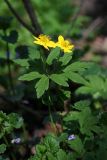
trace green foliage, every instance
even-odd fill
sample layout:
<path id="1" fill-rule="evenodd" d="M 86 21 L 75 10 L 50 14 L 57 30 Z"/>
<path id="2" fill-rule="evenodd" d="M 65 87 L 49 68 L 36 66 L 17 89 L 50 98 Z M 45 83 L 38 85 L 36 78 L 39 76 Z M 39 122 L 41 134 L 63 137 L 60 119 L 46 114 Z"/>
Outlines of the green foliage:
<path id="1" fill-rule="evenodd" d="M 100 129 L 98 125 L 98 121 L 97 117 L 96 117 L 92 114 L 91 110 L 88 105 L 89 103 L 85 101 L 81 102 L 81 101 L 77 103 L 76 103 L 73 108 L 77 109 L 77 111 L 73 111 L 69 112 L 69 114 L 63 119 L 66 121 L 70 121 L 77 120 L 79 124 L 80 128 L 80 131 L 81 133 L 91 137 L 93 137 L 93 133 L 95 132 L 96 133 L 100 133 Z"/>
<path id="2" fill-rule="evenodd" d="M 29 67 L 28 59 L 15 59 L 14 62 L 18 65 L 22 66 L 23 67 Z"/>
<path id="3" fill-rule="evenodd" d="M 81 159 L 86 160 L 90 158 L 93 160 L 97 159 L 100 160 L 102 156 L 104 160 L 106 160 L 107 155 L 106 153 L 107 149 L 106 140 L 107 132 L 104 131 L 107 130 L 107 127 L 105 123 L 105 117 L 103 112 L 101 116 L 100 117 L 99 113 L 96 114 L 92 112 L 89 101 L 85 100 L 84 101 L 80 101 L 76 103 L 72 106 L 72 110 L 68 114 L 64 116 L 64 129 L 62 134 L 57 137 L 51 134 L 48 135 L 43 139 L 41 141 L 36 147 L 36 153 L 32 158 L 31 156 L 30 160 L 43 160 L 41 159 L 48 160 L 46 159 L 53 160 L 66 160 L 64 159 L 70 160 L 74 160 Z M 74 131 L 72 127 L 74 127 L 76 123 L 75 124 L 76 120 L 79 124 L 79 128 L 77 127 Z M 71 139 L 70 140 L 68 135 L 73 136 L 75 137 Z M 71 125 L 72 123 L 73 121 L 73 126 Z"/>
<path id="4" fill-rule="evenodd" d="M 74 106 L 72 106 L 72 110 L 64 117 L 64 122 L 66 127 L 66 132 L 73 132 L 74 135 L 78 134 L 78 136 L 75 136 L 75 139 L 68 142 L 68 143 L 73 150 L 77 152 L 75 155 L 78 158 L 82 157 L 85 160 L 89 159 L 91 156 L 91 159 L 95 160 L 96 159 L 99 157 L 99 153 L 103 152 L 104 158 L 106 160 L 106 154 L 105 147 L 100 147 L 100 145 L 99 145 L 102 141 L 103 138 L 104 140 L 106 136 L 105 131 L 105 126 L 107 130 L 107 126 L 104 124 L 106 123 L 101 123 L 101 122 L 105 116 L 104 115 L 105 113 L 103 112 L 101 117 L 99 114 L 100 113 L 93 113 L 93 111 L 91 110 L 89 101 L 85 101 L 87 100 L 83 101 L 80 101 L 74 104 Z M 77 128 L 73 128 L 77 121 L 77 124 L 78 122 Z M 96 149 L 96 145 L 98 145 L 97 151 Z M 72 123 L 74 123 L 73 126 L 72 125 Z M 104 142 L 103 145 L 105 146 Z M 102 121 L 104 122 L 106 120 Z M 72 127 L 70 127 L 71 124 Z M 100 156 L 99 160 L 101 158 Z"/>
<path id="5" fill-rule="evenodd" d="M 80 156 L 84 154 L 84 147 L 82 142 L 80 138 L 76 136 L 76 139 L 72 141 L 69 141 L 68 144 L 70 148 L 77 152 Z"/>
<path id="6" fill-rule="evenodd" d="M 77 89 L 76 93 L 79 94 L 88 94 L 92 95 L 94 99 L 97 99 L 101 97 L 101 98 L 105 99 L 107 98 L 106 94 L 107 96 L 107 79 L 105 78 L 101 78 L 103 77 L 95 75 L 91 75 L 86 77 L 87 78 L 87 82 L 89 82 L 84 85 L 86 86 L 83 86 Z"/>
<path id="7" fill-rule="evenodd" d="M 69 87 L 68 80 L 84 85 L 88 83 L 83 77 L 81 74 L 81 72 L 83 72 L 91 66 L 91 63 L 81 62 L 75 62 L 71 63 L 72 58 L 72 54 L 61 54 L 59 48 L 52 49 L 52 50 L 46 58 L 44 54 L 36 48 L 29 48 L 29 57 L 26 59 L 17 59 L 13 61 L 17 63 L 16 64 L 27 67 L 31 71 L 28 73 L 23 75 L 18 79 L 24 81 L 29 81 L 37 79 L 40 79 L 36 81 L 35 86 L 38 98 L 42 97 L 42 96 L 47 93 L 44 91 L 48 90 L 50 84 L 54 82 L 54 83 L 63 87 Z M 37 52 L 37 56 L 36 54 Z M 50 89 L 51 91 L 51 88 Z"/>
<path id="8" fill-rule="evenodd" d="M 59 58 L 59 62 L 61 62 L 62 66 L 64 66 L 68 64 L 72 58 L 72 53 L 68 53 L 70 54 L 65 54 L 61 57 Z"/>
<path id="9" fill-rule="evenodd" d="M 22 127 L 23 123 L 23 119 L 20 117 L 19 116 L 19 115 L 15 113 L 11 113 L 7 115 L 1 111 L 0 112 L 0 140 L 3 139 L 5 143 L 6 144 L 0 144 L 0 154 L 3 154 L 5 152 L 7 147 L 9 147 L 8 140 L 7 142 L 6 136 L 10 134 L 16 129 L 18 129 Z"/>
<path id="10" fill-rule="evenodd" d="M 48 90 L 49 86 L 49 79 L 46 75 L 42 75 L 40 80 L 36 83 L 35 87 L 36 89 L 38 99 L 39 98 L 43 95 L 46 90 Z"/>
<path id="11" fill-rule="evenodd" d="M 20 76 L 19 80 L 24 81 L 29 81 L 40 78 L 43 76 L 37 72 L 31 72 L 26 74 L 25 74 L 21 76 Z"/>
<path id="12" fill-rule="evenodd" d="M 41 55 L 40 56 L 40 51 L 36 48 L 38 47 L 28 47 L 29 58 L 33 60 L 34 59 L 40 59 Z"/>
<path id="13" fill-rule="evenodd" d="M 56 48 L 52 50 L 50 54 L 49 54 L 47 59 L 46 62 L 47 64 L 51 65 L 53 61 L 53 60 L 58 58 L 60 53 L 60 48 Z"/>
<path id="14" fill-rule="evenodd" d="M 50 79 L 59 85 L 61 85 L 67 87 L 68 85 L 67 81 L 66 83 L 67 79 L 63 73 L 61 74 L 52 74 L 50 77 Z"/>
<path id="15" fill-rule="evenodd" d="M 70 160 L 69 155 L 70 154 L 67 154 L 64 150 L 60 149 L 60 145 L 58 140 L 57 142 L 57 138 L 53 135 L 50 134 L 46 136 L 40 144 L 36 146 L 36 155 L 30 158 L 29 160 L 63 160 L 67 159 L 65 160 Z"/>
<path id="16" fill-rule="evenodd" d="M 6 150 L 6 145 L 4 144 L 0 144 L 0 154 L 4 153 Z"/>
<path id="17" fill-rule="evenodd" d="M 11 113 L 7 115 L 1 111 L 0 114 L 0 137 L 1 139 L 4 135 L 9 134 L 15 129 L 16 129 L 20 128 L 23 124 L 23 119 L 22 118 L 18 116 L 19 115 L 15 113 Z"/>

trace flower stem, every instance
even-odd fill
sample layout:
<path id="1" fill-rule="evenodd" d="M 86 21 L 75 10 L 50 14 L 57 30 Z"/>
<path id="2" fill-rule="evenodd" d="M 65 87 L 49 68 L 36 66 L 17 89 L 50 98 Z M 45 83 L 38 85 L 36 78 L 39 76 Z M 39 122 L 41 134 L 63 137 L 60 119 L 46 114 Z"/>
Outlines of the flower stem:
<path id="1" fill-rule="evenodd" d="M 50 103 L 48 106 L 50 119 L 52 126 L 53 129 L 55 134 L 57 133 L 57 129 L 52 116 L 51 112 L 51 108 Z"/>

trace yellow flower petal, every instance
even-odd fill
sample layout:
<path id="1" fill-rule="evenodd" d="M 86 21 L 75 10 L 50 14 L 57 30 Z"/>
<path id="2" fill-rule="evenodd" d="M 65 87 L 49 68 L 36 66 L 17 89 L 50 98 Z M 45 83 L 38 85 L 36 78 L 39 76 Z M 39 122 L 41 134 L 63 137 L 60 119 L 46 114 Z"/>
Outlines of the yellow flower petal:
<path id="1" fill-rule="evenodd" d="M 72 52 L 72 50 L 74 47 L 74 45 L 69 42 L 71 41 L 65 40 L 64 39 L 61 35 L 58 37 L 58 42 L 56 43 L 58 47 L 59 47 L 65 52 L 63 53 L 68 53 Z"/>
<path id="2" fill-rule="evenodd" d="M 61 34 L 58 38 L 59 43 L 60 42 L 64 41 L 63 35 L 62 37 Z"/>
<path id="3" fill-rule="evenodd" d="M 49 42 L 49 47 L 54 48 L 56 47 L 56 43 L 52 41 Z"/>
<path id="4" fill-rule="evenodd" d="M 55 48 L 56 47 L 55 43 L 56 44 L 55 42 L 51 41 L 49 36 L 43 35 L 39 35 L 38 39 L 37 37 L 34 37 L 36 40 L 33 42 L 39 45 L 41 45 L 45 48 L 49 50 L 48 46 L 49 47 Z"/>

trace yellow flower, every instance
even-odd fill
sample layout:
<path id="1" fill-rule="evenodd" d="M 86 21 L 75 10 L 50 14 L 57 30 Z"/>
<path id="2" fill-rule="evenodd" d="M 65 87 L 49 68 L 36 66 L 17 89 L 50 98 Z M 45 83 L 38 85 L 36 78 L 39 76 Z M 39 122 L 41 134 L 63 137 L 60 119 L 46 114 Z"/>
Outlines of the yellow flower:
<path id="1" fill-rule="evenodd" d="M 44 35 L 40 34 L 42 35 L 39 35 L 38 39 L 37 37 L 33 37 L 35 38 L 34 43 L 36 43 L 36 44 L 44 46 L 44 48 L 48 49 L 49 50 L 48 46 L 49 47 L 55 48 L 56 47 L 56 43 L 55 43 L 52 41 L 51 41 L 49 36 Z"/>
<path id="2" fill-rule="evenodd" d="M 60 35 L 58 38 L 58 43 L 57 41 L 56 45 L 61 48 L 64 52 L 65 53 L 71 53 L 74 47 L 74 45 L 69 42 L 71 41 L 65 40 L 64 40 L 63 36 Z"/>

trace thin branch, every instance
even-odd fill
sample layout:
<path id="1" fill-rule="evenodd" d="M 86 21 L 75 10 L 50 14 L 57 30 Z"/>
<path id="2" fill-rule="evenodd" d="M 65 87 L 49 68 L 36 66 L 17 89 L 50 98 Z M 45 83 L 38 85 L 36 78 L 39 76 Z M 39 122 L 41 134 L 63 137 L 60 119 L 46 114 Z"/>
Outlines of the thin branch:
<path id="1" fill-rule="evenodd" d="M 37 36 L 41 34 L 42 32 L 42 30 L 38 22 L 37 17 L 35 13 L 30 0 L 22 0 L 25 8 L 31 21 L 32 25 L 34 28 L 36 35 Z"/>
<path id="2" fill-rule="evenodd" d="M 87 38 L 91 32 L 95 31 L 94 30 L 99 28 L 103 26 L 105 22 L 105 19 L 101 17 L 99 17 L 95 19 L 90 25 L 83 33 L 83 38 L 81 39 L 85 39 L 83 40 L 87 39 Z"/>
<path id="3" fill-rule="evenodd" d="M 36 35 L 35 31 L 24 22 L 17 13 L 12 6 L 8 0 L 4 0 L 8 7 L 16 18 L 25 28 L 33 34 Z"/>
<path id="4" fill-rule="evenodd" d="M 78 8 L 79 8 L 77 12 L 75 13 L 74 14 L 71 18 L 71 24 L 67 31 L 66 36 L 66 37 L 69 36 L 69 33 L 74 26 L 75 28 L 75 23 L 77 18 L 78 18 L 81 13 L 81 12 L 83 5 L 83 4 L 85 0 L 80 0 L 80 2 Z"/>

